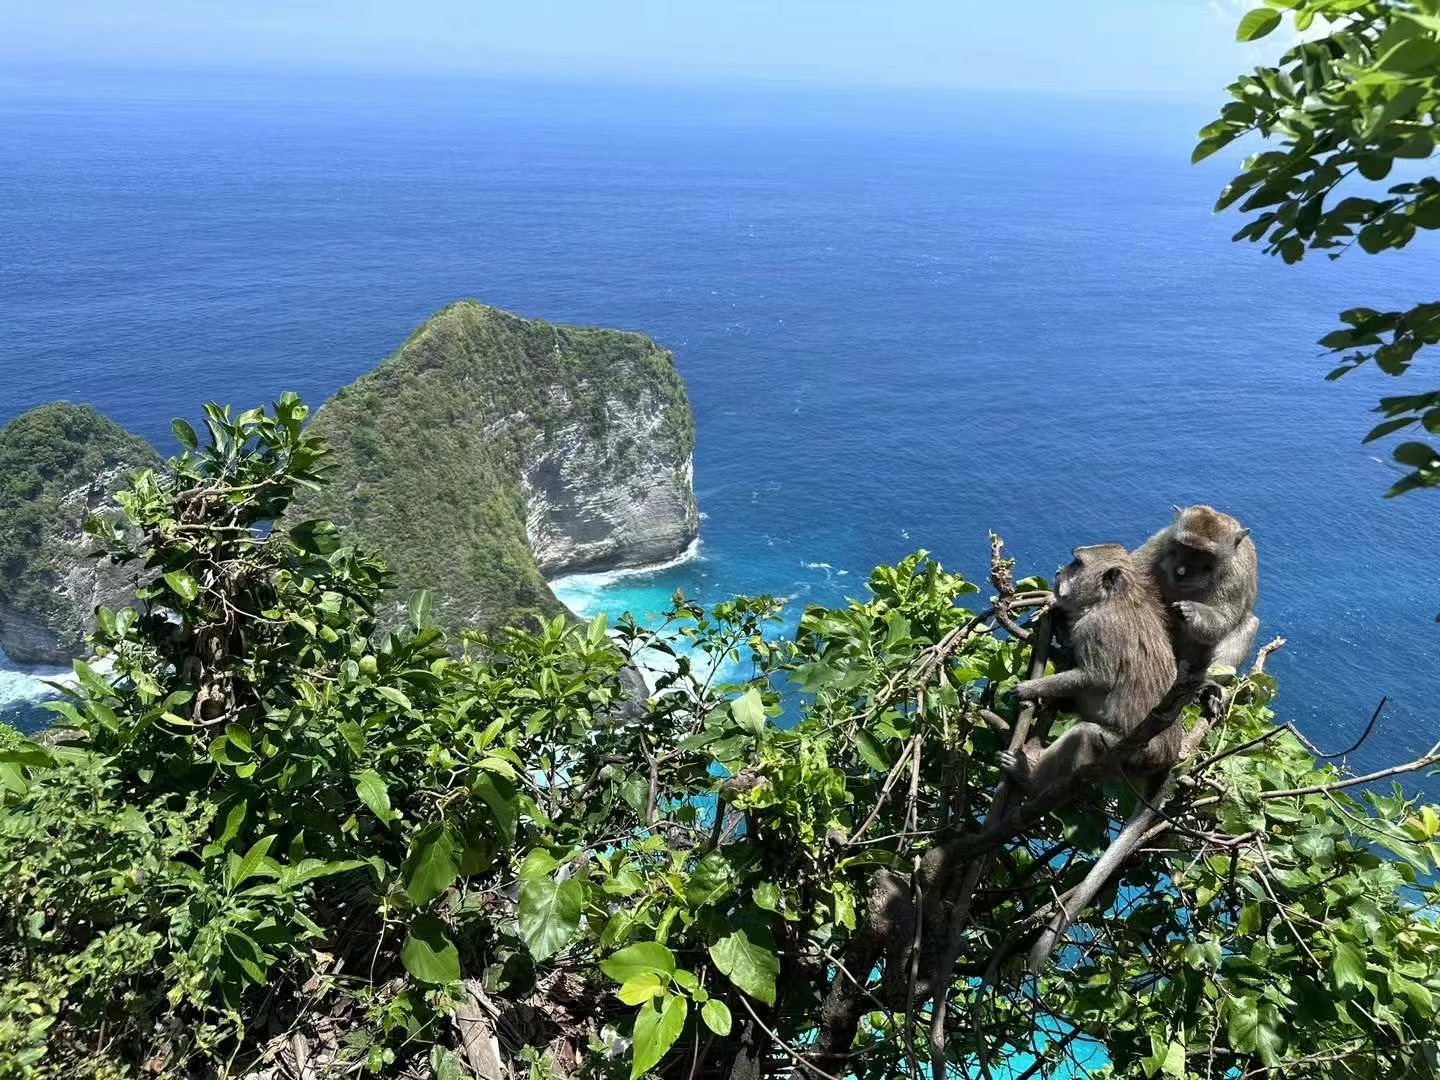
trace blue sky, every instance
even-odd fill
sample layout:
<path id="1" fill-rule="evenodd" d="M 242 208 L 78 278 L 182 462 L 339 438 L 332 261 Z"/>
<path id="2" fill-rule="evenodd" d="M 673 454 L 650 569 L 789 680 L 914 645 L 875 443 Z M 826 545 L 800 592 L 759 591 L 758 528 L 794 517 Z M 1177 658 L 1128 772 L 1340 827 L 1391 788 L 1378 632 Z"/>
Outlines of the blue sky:
<path id="1" fill-rule="evenodd" d="M 52 66 L 120 65 L 148 70 L 289 68 L 570 78 L 624 82 L 784 81 L 840 86 L 942 87 L 1094 94 L 1137 93 L 1177 98 L 1214 97 L 1229 79 L 1261 57 L 1234 42 L 1234 24 L 1250 4 L 1242 0 L 655 0 L 32 0 L 0 0 L 0 65 L 42 70 Z"/>

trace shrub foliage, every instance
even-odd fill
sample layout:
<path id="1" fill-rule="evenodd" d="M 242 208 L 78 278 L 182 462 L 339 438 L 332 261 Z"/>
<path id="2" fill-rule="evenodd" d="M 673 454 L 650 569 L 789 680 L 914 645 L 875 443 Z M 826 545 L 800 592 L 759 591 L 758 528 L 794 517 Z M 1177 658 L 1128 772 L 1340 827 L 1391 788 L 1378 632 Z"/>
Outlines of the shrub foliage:
<path id="1" fill-rule="evenodd" d="M 1260 670 L 1183 709 L 1189 755 L 1147 807 L 1130 791 L 1077 782 L 1026 804 L 1011 798 L 994 762 L 1020 724 L 1043 732 L 1052 717 L 1018 712 L 1005 691 L 1043 658 L 1045 582 L 1018 582 L 995 541 L 988 604 L 979 586 L 919 553 L 872 573 L 865 596 L 837 609 L 807 609 L 792 640 L 774 639 L 775 601 L 743 598 L 704 609 L 679 598 L 660 626 L 553 621 L 534 631 L 448 637 L 432 623 L 429 593 L 411 596 L 408 626 L 380 632 L 373 615 L 388 581 L 384 566 L 320 520 L 275 527 L 299 489 L 323 483 L 326 447 L 305 429 L 305 406 L 288 394 L 269 411 L 208 408 L 205 439 L 177 421 L 185 452 L 166 467 L 137 472 L 119 498 L 128 522 L 95 522 L 93 532 L 145 571 L 137 609 L 99 612 L 91 662 L 78 662 L 48 737 L 0 739 L 0 1077 L 403 1075 L 510 1077 L 1025 1075 L 1390 1077 L 1434 1075 L 1440 937 L 1428 908 L 1440 811 L 1352 778 L 1271 717 L 1275 682 Z M 1120 821 L 1134 815 L 1144 833 L 1091 903 L 1075 901 Z M 1055 956 L 1027 972 L 1025 954 L 1062 909 L 1074 920 Z M 648 696 L 629 690 L 636 661 L 659 673 Z"/>

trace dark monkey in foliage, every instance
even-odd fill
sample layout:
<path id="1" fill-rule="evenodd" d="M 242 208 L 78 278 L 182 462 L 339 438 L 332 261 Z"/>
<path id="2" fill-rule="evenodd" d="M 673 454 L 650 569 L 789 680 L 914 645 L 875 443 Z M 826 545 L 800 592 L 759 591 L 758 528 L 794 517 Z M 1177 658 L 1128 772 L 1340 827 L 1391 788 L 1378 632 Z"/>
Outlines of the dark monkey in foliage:
<path id="1" fill-rule="evenodd" d="M 1256 548 L 1247 530 L 1235 518 L 1204 505 L 1176 508 L 1174 521 L 1133 552 L 1134 563 L 1150 581 L 1170 610 L 1171 634 L 1177 660 L 1192 670 L 1203 674 L 1213 663 L 1239 668 L 1251 650 L 1260 623 L 1252 611 L 1258 593 Z"/>
<path id="2" fill-rule="evenodd" d="M 1074 560 L 1056 575 L 1056 602 L 1066 619 L 1075 662 L 1071 669 L 1017 684 L 1016 693 L 1021 700 L 1068 698 L 1080 720 L 1067 732 L 1043 751 L 1032 740 L 1017 755 L 1006 751 L 999 756 L 1002 767 L 1027 791 L 1042 790 L 1100 759 L 1114 745 L 1139 727 L 1175 682 L 1177 669 L 1163 604 L 1150 582 L 1121 545 L 1107 544 L 1074 549 Z M 1169 768 L 1178 758 L 1182 737 L 1181 727 L 1173 723 L 1119 764 L 1139 775 L 1153 774 Z"/>

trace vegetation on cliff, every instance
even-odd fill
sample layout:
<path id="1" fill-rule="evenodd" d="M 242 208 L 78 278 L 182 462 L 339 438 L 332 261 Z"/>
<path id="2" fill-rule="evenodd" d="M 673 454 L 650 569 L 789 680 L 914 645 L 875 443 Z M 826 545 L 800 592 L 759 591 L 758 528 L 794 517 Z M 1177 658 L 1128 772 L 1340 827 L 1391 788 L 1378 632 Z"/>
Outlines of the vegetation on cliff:
<path id="1" fill-rule="evenodd" d="M 253 1076 L 695 1077 L 1021 1075 L 1396 1077 L 1433 1075 L 1440 961 L 1433 881 L 1440 866 L 1440 809 L 1365 788 L 1271 715 L 1276 683 L 1258 668 L 1200 704 L 1185 679 L 1146 723 L 1182 722 L 1188 753 L 1152 808 L 1086 774 L 1016 805 L 996 754 L 1056 718 L 1015 704 L 1008 688 L 1044 667 L 1046 582 L 1018 581 L 996 540 L 988 591 L 918 554 L 871 575 L 866 596 L 840 609 L 807 609 L 792 640 L 765 637 L 777 605 L 765 598 L 677 608 L 658 630 L 552 621 L 539 629 L 446 641 L 426 591 L 411 596 L 404 627 L 382 632 L 373 614 L 388 582 L 383 566 L 331 525 L 311 519 L 274 530 L 299 488 L 324 482 L 326 448 L 304 430 L 305 407 L 288 395 L 269 413 L 208 409 L 210 434 L 163 473 L 141 472 L 118 497 L 127 519 L 95 530 L 146 568 L 139 609 L 100 613 L 94 647 L 114 672 L 77 662 L 78 686 L 54 708 L 65 735 L 47 748 L 0 731 L 0 1077 Z M 645 704 L 624 703 L 619 672 L 642 648 L 673 653 L 677 663 Z M 1131 815 L 1144 831 L 1093 904 L 1076 899 L 1081 882 Z M 1061 910 L 1075 923 L 1054 963 L 1027 974 L 1025 950 Z M 736 674 L 729 683 L 690 658 L 697 647 Z M 1433 766 L 1433 754 L 1385 775 Z"/>
<path id="2" fill-rule="evenodd" d="M 81 555 L 65 540 L 77 536 L 87 513 L 119 483 L 119 471 L 157 462 L 155 450 L 86 405 L 56 402 L 33 408 L 0 428 L 0 602 L 23 616 L 54 629 L 78 648 L 81 644 L 81 623 L 55 590 Z"/>
<path id="3" fill-rule="evenodd" d="M 317 412 L 314 427 L 332 446 L 333 482 L 318 497 L 305 500 L 305 510 L 335 521 L 360 542 L 388 554 L 401 596 L 420 586 L 437 591 L 437 619 L 446 626 L 493 626 L 504 622 L 549 617 L 563 610 L 545 584 L 528 539 L 524 470 L 537 448 L 569 431 L 601 450 L 603 473 L 592 478 L 593 484 L 641 485 L 658 482 L 682 483 L 689 499 L 689 477 L 636 475 L 642 460 L 661 456 L 677 474 L 688 462 L 694 439 L 693 422 L 683 384 L 668 353 L 642 334 L 564 326 L 528 320 L 469 300 L 444 308 L 414 332 L 391 358 L 338 393 Z M 648 446 L 612 424 L 617 412 L 648 407 L 658 413 Z"/>

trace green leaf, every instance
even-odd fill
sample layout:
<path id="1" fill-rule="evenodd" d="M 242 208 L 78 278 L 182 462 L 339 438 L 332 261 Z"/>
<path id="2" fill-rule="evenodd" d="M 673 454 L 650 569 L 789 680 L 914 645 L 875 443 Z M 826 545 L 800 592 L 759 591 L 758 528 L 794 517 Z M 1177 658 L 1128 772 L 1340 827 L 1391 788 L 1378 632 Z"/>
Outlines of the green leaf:
<path id="1" fill-rule="evenodd" d="M 248 802 L 242 799 L 231 807 L 220 835 L 215 842 L 215 848 L 217 852 L 222 851 L 239 832 L 248 811 Z"/>
<path id="2" fill-rule="evenodd" d="M 664 992 L 667 983 L 659 974 L 652 972 L 641 972 L 624 982 L 615 995 L 624 1003 L 630 1005 L 639 1005 Z"/>
<path id="3" fill-rule="evenodd" d="M 633 1030 L 633 1058 L 631 1076 L 634 1080 L 648 1071 L 662 1059 L 681 1034 L 688 1010 L 688 1001 L 684 996 L 671 995 L 664 998 L 663 1004 L 658 1007 L 653 1001 L 642 1007 L 636 1018 Z"/>
<path id="4" fill-rule="evenodd" d="M 363 731 L 355 722 L 345 721 L 338 724 L 338 730 L 352 754 L 358 758 L 364 754 L 366 747 L 366 739 Z"/>
<path id="5" fill-rule="evenodd" d="M 1282 1042 L 1279 1032 L 1280 1017 L 1275 1006 L 1267 1002 L 1258 1003 L 1253 996 L 1245 995 L 1229 999 L 1225 1004 L 1227 1037 L 1235 1050 L 1258 1053 L 1264 1063 L 1273 1068 L 1279 1065 Z"/>
<path id="6" fill-rule="evenodd" d="M 313 519 L 299 523 L 290 530 L 290 539 L 303 551 L 323 556 L 331 555 L 342 546 L 343 539 L 338 529 L 332 522 L 321 519 Z"/>
<path id="7" fill-rule="evenodd" d="M 699 862 L 694 869 L 685 891 L 686 902 L 693 909 L 717 902 L 733 890 L 734 875 L 727 858 L 719 851 L 712 851 Z"/>
<path id="8" fill-rule="evenodd" d="M 413 709 L 410 699 L 401 691 L 395 688 L 381 685 L 375 688 L 380 695 L 395 704 L 407 710 Z"/>
<path id="9" fill-rule="evenodd" d="M 1366 958 L 1364 952 L 1356 946 L 1347 942 L 1341 942 L 1337 945 L 1331 964 L 1331 973 L 1337 990 L 1348 994 L 1364 989 L 1366 982 Z"/>
<path id="10" fill-rule="evenodd" d="M 1251 42 L 1267 36 L 1280 25 L 1282 17 L 1280 12 L 1267 8 L 1258 8 L 1250 11 L 1242 18 L 1236 32 L 1236 40 L 1242 42 Z"/>
<path id="11" fill-rule="evenodd" d="M 783 912 L 783 896 L 778 886 L 772 882 L 761 882 L 752 889 L 752 898 L 757 906 L 764 910 L 770 911 L 778 914 Z"/>
<path id="12" fill-rule="evenodd" d="M 1386 421 L 1376 426 L 1366 435 L 1362 442 L 1367 443 L 1393 433 L 1406 427 L 1415 424 L 1419 418 L 1412 416 Z"/>
<path id="13" fill-rule="evenodd" d="M 1193 149 L 1191 157 L 1191 164 L 1198 164 L 1229 144 L 1237 137 L 1238 132 L 1228 132 L 1223 134 L 1213 135 L 1202 139 Z"/>
<path id="14" fill-rule="evenodd" d="M 703 1006 L 701 1012 L 702 1018 L 707 1027 L 716 1034 L 722 1036 L 728 1036 L 732 1028 L 732 1018 L 731 1011 L 725 1003 L 715 998 L 710 998 Z"/>
<path id="15" fill-rule="evenodd" d="M 501 836 L 507 844 L 514 844 L 518 819 L 515 790 L 508 780 L 479 773 L 472 782 L 471 788 L 488 806 Z"/>
<path id="16" fill-rule="evenodd" d="M 293 886 L 321 878 L 364 868 L 370 865 L 367 861 L 359 859 L 341 860 L 328 862 L 314 858 L 306 858 L 280 876 L 282 885 Z"/>
<path id="17" fill-rule="evenodd" d="M 257 984 L 265 982 L 268 966 L 268 961 L 256 941 L 249 936 L 238 931 L 230 930 L 223 935 L 226 950 L 240 967 L 250 982 Z"/>
<path id="18" fill-rule="evenodd" d="M 407 971 L 419 981 L 431 984 L 445 984 L 460 980 L 460 970 L 458 952 L 442 921 L 434 915 L 424 913 L 412 922 L 409 934 L 401 951 L 401 960 Z"/>
<path id="19" fill-rule="evenodd" d="M 227 875 L 229 879 L 229 888 L 233 890 L 260 871 L 261 865 L 276 837 L 270 835 L 261 838 L 254 843 L 244 856 L 238 858 L 232 855 L 231 872 Z"/>
<path id="20" fill-rule="evenodd" d="M 775 1003 L 776 983 L 780 970 L 778 958 L 774 952 L 750 941 L 745 931 L 739 930 L 718 941 L 709 947 L 709 954 L 719 970 L 738 988 L 756 999 L 771 1005 Z"/>
<path id="21" fill-rule="evenodd" d="M 458 850 L 449 828 L 442 823 L 434 823 L 419 832 L 412 841 L 409 855 L 402 864 L 401 871 L 406 890 L 415 903 L 422 906 L 449 888 L 459 875 Z"/>
<path id="22" fill-rule="evenodd" d="M 177 418 L 172 420 L 171 427 L 172 432 L 176 439 L 186 451 L 194 451 L 198 445 L 198 436 L 193 426 L 183 419 Z"/>
<path id="23" fill-rule="evenodd" d="M 432 591 L 427 589 L 417 589 L 410 594 L 408 605 L 408 613 L 411 624 L 416 630 L 423 629 L 429 624 L 434 604 L 434 595 Z"/>
<path id="24" fill-rule="evenodd" d="M 1164 1059 L 1160 1065 L 1160 1071 L 1163 1075 L 1176 1078 L 1176 1080 L 1185 1080 L 1186 1074 L 1186 1053 L 1184 1044 L 1177 1041 L 1171 1041 L 1167 1047 Z"/>
<path id="25" fill-rule="evenodd" d="M 174 593 L 187 603 L 193 602 L 199 594 L 199 586 L 193 577 L 187 572 L 183 570 L 175 570 L 164 574 L 163 579 Z"/>
<path id="26" fill-rule="evenodd" d="M 249 731 L 241 725 L 234 723 L 228 723 L 224 731 L 229 742 L 246 754 L 252 753 L 253 747 L 252 741 Z"/>
<path id="27" fill-rule="evenodd" d="M 875 771 L 883 774 L 888 773 L 893 763 L 888 761 L 881 746 L 875 738 L 866 731 L 861 730 L 856 732 L 856 747 L 862 759 Z"/>
<path id="28" fill-rule="evenodd" d="M 763 734 L 766 724 L 763 700 L 758 689 L 751 687 L 740 697 L 730 702 L 731 713 L 738 725 L 756 735 Z"/>
<path id="29" fill-rule="evenodd" d="M 1437 456 L 1436 451 L 1426 444 L 1414 440 L 1400 444 L 1392 453 L 1396 461 L 1414 468 L 1427 468 L 1434 464 Z"/>
<path id="30" fill-rule="evenodd" d="M 465 1080 L 470 1075 L 454 1051 L 446 1047 L 436 1044 L 431 1047 L 430 1056 L 430 1066 L 434 1080 Z"/>
<path id="31" fill-rule="evenodd" d="M 103 698 L 110 694 L 111 688 L 95 669 L 81 659 L 74 659 L 72 663 L 72 669 L 80 682 L 92 696 Z"/>
<path id="32" fill-rule="evenodd" d="M 357 795 L 376 817 L 383 822 L 388 823 L 398 818 L 398 814 L 392 810 L 386 782 L 373 770 L 366 769 L 354 776 L 355 787 Z"/>
<path id="33" fill-rule="evenodd" d="M 676 972 L 676 960 L 671 950 L 664 945 L 654 941 L 641 941 L 623 948 L 601 962 L 599 966 L 603 973 L 617 982 L 626 983 L 640 975 L 650 973 L 669 976 Z"/>
<path id="34" fill-rule="evenodd" d="M 535 849 L 528 854 L 520 870 L 520 892 L 518 910 L 518 921 L 521 936 L 534 959 L 542 961 L 556 954 L 570 942 L 578 929 L 584 900 L 584 885 L 579 877 L 573 876 L 558 883 L 551 874 L 556 862 L 546 851 Z"/>
<path id="35" fill-rule="evenodd" d="M 13 763 L 5 762 L 0 762 L 0 787 L 22 797 L 28 793 L 30 785 L 19 767 Z"/>
<path id="36" fill-rule="evenodd" d="M 21 740 L 11 746 L 0 750 L 0 762 L 11 762 L 28 766 L 42 767 L 55 765 L 55 761 L 50 752 L 40 745 L 30 740 Z"/>

